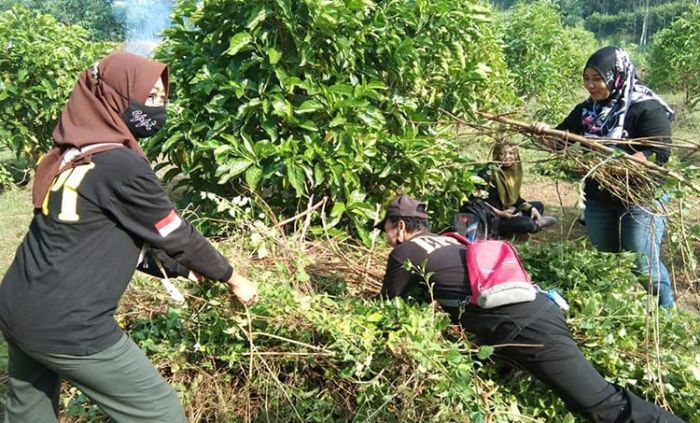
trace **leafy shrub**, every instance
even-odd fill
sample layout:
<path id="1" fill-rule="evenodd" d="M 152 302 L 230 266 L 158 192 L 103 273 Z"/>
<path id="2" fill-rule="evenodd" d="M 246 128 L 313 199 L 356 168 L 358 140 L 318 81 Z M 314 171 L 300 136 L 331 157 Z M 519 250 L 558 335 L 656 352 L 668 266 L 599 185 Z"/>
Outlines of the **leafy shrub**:
<path id="1" fill-rule="evenodd" d="M 85 30 L 77 26 L 66 26 L 59 23 L 53 17 L 32 12 L 20 5 L 0 14 L 0 46 L 3 50 L 0 60 L 0 142 L 7 146 L 18 158 L 24 157 L 32 164 L 51 146 L 51 133 L 72 89 L 78 74 L 106 54 L 111 45 L 90 41 Z"/>
<path id="2" fill-rule="evenodd" d="M 696 421 L 696 412 L 700 407 L 700 357 L 697 353 L 700 342 L 700 321 L 696 314 L 675 310 L 659 310 L 642 287 L 642 277 L 633 272 L 633 255 L 601 253 L 587 250 L 582 243 L 550 245 L 522 250 L 523 258 L 534 280 L 549 286 L 557 286 L 564 292 L 571 305 L 569 324 L 584 353 L 608 379 L 635 392 L 643 397 L 666 399 L 676 414 L 687 420 Z"/>
<path id="3" fill-rule="evenodd" d="M 183 174 L 192 190 L 232 197 L 250 188 L 278 213 L 288 216 L 305 207 L 310 199 L 331 198 L 329 224 L 350 228 L 367 242 L 367 221 L 376 214 L 376 206 L 401 190 L 428 199 L 441 199 L 434 207 L 438 221 L 446 217 L 448 207 L 456 208 L 463 193 L 471 190 L 469 166 L 459 146 L 434 122 L 442 118 L 441 109 L 460 114 L 488 106 L 509 95 L 500 48 L 491 30 L 491 9 L 477 0 L 362 1 L 336 0 L 325 1 L 299 0 L 250 2 L 239 0 L 204 2 L 180 1 L 175 11 L 175 26 L 168 30 L 159 58 L 170 64 L 176 95 L 167 132 L 148 143 L 151 156 L 164 153 L 177 168 L 168 175 Z"/>
<path id="4" fill-rule="evenodd" d="M 684 104 L 692 109 L 700 102 L 700 53 L 697 48 L 700 43 L 700 7 L 696 6 L 673 22 L 670 27 L 659 32 L 655 37 L 650 58 L 650 81 L 661 88 L 682 91 L 685 95 Z"/>
<path id="5" fill-rule="evenodd" d="M 312 262 L 327 263 L 330 257 L 314 257 L 277 251 L 289 261 L 255 265 L 253 272 L 261 283 L 262 300 L 248 312 L 228 303 L 223 285 L 189 286 L 190 300 L 186 307 L 164 310 L 163 304 L 150 305 L 145 299 L 154 297 L 152 281 L 141 281 L 140 317 L 128 310 L 124 322 L 131 335 L 176 384 L 189 411 L 204 421 L 236 421 L 251 413 L 252 420 L 289 421 L 417 421 L 436 422 L 459 421 L 577 421 L 544 385 L 527 377 L 513 380 L 491 364 L 488 358 L 494 348 L 474 346 L 450 326 L 445 314 L 400 300 L 386 302 L 365 300 L 344 294 L 330 295 L 319 289 L 329 283 L 302 270 Z M 584 353 L 607 378 L 645 396 L 665 399 L 679 416 L 692 421 L 700 404 L 700 363 L 697 356 L 700 328 L 697 317 L 679 311 L 658 314 L 658 349 L 653 341 L 655 315 L 648 315 L 646 295 L 632 272 L 631 256 L 587 251 L 579 242 L 523 248 L 522 256 L 534 279 L 544 288 L 557 287 L 573 306 L 567 320 Z M 317 293 L 301 292 L 302 281 L 309 281 Z M 239 248 L 244 239 L 234 239 L 231 244 Z"/>
<path id="6" fill-rule="evenodd" d="M 582 70 L 587 58 L 596 48 L 597 44 L 592 33 L 579 28 L 566 27 L 562 25 L 559 9 L 555 2 L 548 0 L 541 0 L 532 3 L 520 2 L 509 11 L 501 16 L 506 58 L 510 72 L 514 75 L 516 91 L 533 105 L 531 112 L 537 119 L 557 122 L 563 118 L 577 99 L 577 94 L 581 86 Z"/>
<path id="7" fill-rule="evenodd" d="M 5 189 L 14 185 L 14 179 L 12 174 L 10 170 L 6 164 L 0 163 L 0 191 Z"/>

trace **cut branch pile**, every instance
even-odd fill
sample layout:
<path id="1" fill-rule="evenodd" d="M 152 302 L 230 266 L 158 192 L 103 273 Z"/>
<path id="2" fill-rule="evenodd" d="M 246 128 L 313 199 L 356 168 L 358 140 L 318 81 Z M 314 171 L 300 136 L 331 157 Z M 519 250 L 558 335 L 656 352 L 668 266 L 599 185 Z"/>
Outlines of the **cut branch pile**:
<path id="1" fill-rule="evenodd" d="M 658 139 L 635 139 L 623 140 L 604 138 L 591 139 L 564 131 L 553 129 L 536 130 L 535 125 L 499 115 L 480 113 L 481 116 L 489 120 L 504 125 L 498 131 L 516 132 L 527 136 L 536 141 L 535 147 L 551 153 L 570 163 L 573 163 L 573 173 L 581 179 L 592 178 L 603 188 L 625 203 L 647 207 L 658 197 L 658 187 L 665 181 L 676 182 L 700 194 L 700 188 L 686 177 L 672 170 L 658 165 L 651 161 L 638 160 L 618 149 L 614 145 L 629 144 L 639 146 L 665 146 L 675 149 L 683 149 L 692 153 L 700 151 L 700 145 L 688 142 L 667 144 Z M 481 132 L 494 132 L 493 128 L 468 123 L 452 116 L 459 124 L 472 127 Z"/>

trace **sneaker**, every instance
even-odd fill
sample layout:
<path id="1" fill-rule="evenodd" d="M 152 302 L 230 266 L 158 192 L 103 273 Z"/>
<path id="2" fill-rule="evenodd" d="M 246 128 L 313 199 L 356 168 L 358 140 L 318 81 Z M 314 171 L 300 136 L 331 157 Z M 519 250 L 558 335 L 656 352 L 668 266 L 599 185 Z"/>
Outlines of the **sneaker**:
<path id="1" fill-rule="evenodd" d="M 557 222 L 556 218 L 552 216 L 542 216 L 539 223 L 540 228 L 542 228 L 553 225 Z"/>

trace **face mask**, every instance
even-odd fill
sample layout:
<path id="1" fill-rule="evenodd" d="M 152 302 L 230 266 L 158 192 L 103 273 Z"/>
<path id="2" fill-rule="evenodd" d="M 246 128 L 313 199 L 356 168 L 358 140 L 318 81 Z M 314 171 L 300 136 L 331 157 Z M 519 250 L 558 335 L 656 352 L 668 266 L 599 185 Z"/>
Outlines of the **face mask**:
<path id="1" fill-rule="evenodd" d="M 134 136 L 138 138 L 145 138 L 153 135 L 165 125 L 166 121 L 166 106 L 147 106 L 141 103 L 131 100 L 127 109 L 122 115 L 122 117 Z"/>
<path id="2" fill-rule="evenodd" d="M 397 246 L 401 244 L 405 241 L 405 231 L 406 230 L 398 229 L 397 233 L 396 244 Z"/>

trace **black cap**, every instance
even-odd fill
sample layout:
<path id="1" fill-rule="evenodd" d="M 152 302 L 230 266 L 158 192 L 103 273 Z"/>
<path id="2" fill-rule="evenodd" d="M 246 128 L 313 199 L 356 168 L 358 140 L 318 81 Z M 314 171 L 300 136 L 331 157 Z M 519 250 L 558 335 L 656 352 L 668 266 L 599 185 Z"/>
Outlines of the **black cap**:
<path id="1" fill-rule="evenodd" d="M 428 219 L 428 216 L 426 212 L 426 203 L 416 200 L 405 194 L 401 194 L 393 200 L 387 205 L 385 217 L 378 223 L 374 225 L 374 229 L 384 230 L 384 226 L 387 218 L 392 217 L 416 217 L 424 219 Z"/>

